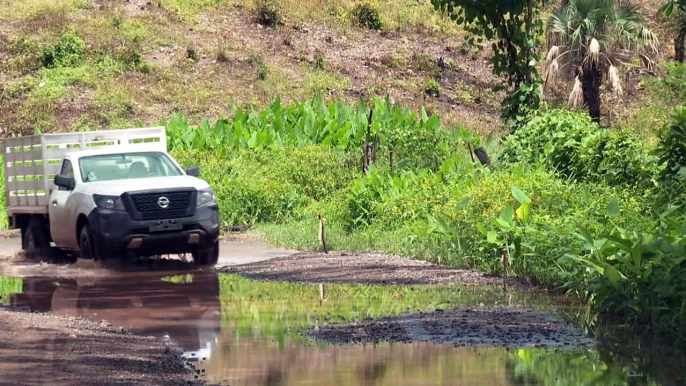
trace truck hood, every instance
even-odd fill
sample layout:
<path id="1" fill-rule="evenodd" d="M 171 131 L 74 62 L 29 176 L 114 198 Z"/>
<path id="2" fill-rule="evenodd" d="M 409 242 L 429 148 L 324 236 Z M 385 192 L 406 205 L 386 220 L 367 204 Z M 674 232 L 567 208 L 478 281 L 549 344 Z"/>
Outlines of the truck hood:
<path id="1" fill-rule="evenodd" d="M 99 181 L 82 184 L 80 190 L 85 193 L 104 195 L 117 196 L 127 192 L 131 193 L 139 191 L 158 189 L 193 188 L 199 190 L 209 188 L 208 183 L 201 179 L 190 176 L 184 175 L 182 176 L 145 178 L 108 181 Z"/>

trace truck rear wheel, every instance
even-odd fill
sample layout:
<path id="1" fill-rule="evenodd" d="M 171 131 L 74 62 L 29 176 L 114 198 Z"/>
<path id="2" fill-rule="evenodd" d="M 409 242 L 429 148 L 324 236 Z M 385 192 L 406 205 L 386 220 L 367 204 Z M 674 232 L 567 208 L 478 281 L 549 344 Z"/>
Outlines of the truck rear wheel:
<path id="1" fill-rule="evenodd" d="M 192 253 L 193 259 L 196 264 L 203 266 L 213 266 L 217 264 L 219 255 L 219 243 L 217 240 L 210 248 L 204 249 L 199 250 Z"/>
<path id="2" fill-rule="evenodd" d="M 50 247 L 49 235 L 43 223 L 39 220 L 31 219 L 27 227 L 22 231 L 22 249 L 28 253 L 32 253 L 44 251 Z"/>

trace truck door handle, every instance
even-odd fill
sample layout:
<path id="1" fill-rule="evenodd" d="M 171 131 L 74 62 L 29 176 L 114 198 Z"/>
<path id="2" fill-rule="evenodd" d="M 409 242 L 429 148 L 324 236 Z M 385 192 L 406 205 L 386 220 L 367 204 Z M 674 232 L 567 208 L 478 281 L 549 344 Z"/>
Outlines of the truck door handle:
<path id="1" fill-rule="evenodd" d="M 58 204 L 57 200 L 53 200 L 52 203 L 53 206 L 57 206 L 57 202 Z"/>

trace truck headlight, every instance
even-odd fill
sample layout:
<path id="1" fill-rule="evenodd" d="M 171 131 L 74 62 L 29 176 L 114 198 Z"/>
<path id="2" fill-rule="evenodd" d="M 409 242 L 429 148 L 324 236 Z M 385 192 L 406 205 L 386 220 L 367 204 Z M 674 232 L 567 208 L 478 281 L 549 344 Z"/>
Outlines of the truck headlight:
<path id="1" fill-rule="evenodd" d="M 208 188 L 209 189 L 203 189 L 198 191 L 197 200 L 197 205 L 198 207 L 214 202 L 214 195 L 212 189 Z"/>
<path id="2" fill-rule="evenodd" d="M 94 194 L 93 196 L 95 204 L 98 208 L 111 210 L 124 211 L 126 210 L 122 201 L 120 197 L 116 196 L 106 196 Z"/>

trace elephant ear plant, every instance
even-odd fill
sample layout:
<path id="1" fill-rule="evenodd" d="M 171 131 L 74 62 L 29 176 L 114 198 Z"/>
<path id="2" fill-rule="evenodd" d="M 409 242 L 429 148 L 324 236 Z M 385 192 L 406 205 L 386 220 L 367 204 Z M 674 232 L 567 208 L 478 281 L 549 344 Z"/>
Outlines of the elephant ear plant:
<path id="1" fill-rule="evenodd" d="M 523 236 L 526 232 L 529 221 L 530 206 L 532 201 L 525 193 L 513 185 L 511 191 L 513 196 L 519 204 L 516 209 L 509 203 L 500 214 L 493 222 L 494 227 L 489 229 L 483 224 L 477 224 L 479 230 L 486 238 L 488 244 L 493 245 L 502 250 L 503 255 L 503 269 L 506 270 L 508 265 L 514 263 L 525 267 L 525 263 L 518 260 L 523 258 L 522 247 Z"/>

